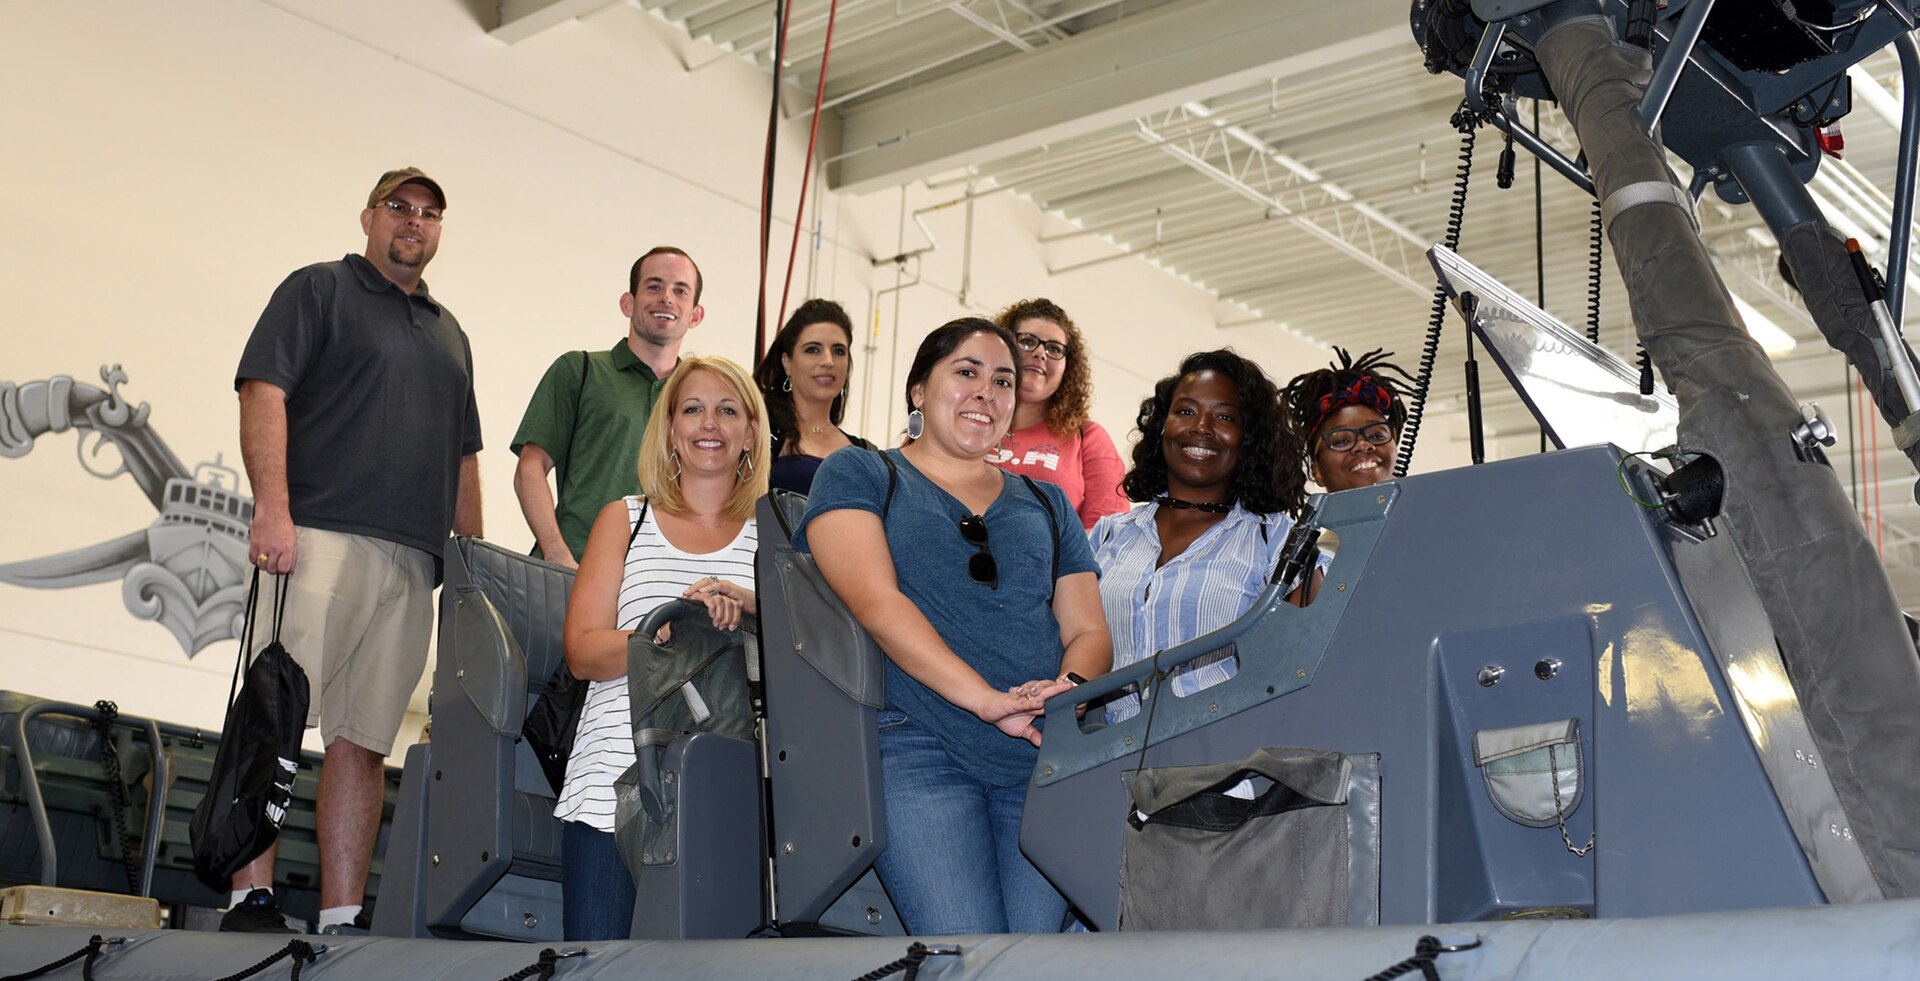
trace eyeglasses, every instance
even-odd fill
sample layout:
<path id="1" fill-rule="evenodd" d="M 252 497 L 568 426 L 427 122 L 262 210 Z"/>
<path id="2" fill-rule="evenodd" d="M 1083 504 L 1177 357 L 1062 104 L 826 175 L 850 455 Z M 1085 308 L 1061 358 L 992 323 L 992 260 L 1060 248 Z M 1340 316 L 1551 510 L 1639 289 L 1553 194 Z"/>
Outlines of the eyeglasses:
<path id="1" fill-rule="evenodd" d="M 1377 422 L 1360 427 L 1340 428 L 1325 431 L 1320 438 L 1328 448 L 1337 452 L 1346 452 L 1355 448 L 1361 439 L 1375 446 L 1382 446 L 1394 440 L 1394 434 L 1389 424 L 1385 422 Z"/>
<path id="2" fill-rule="evenodd" d="M 403 221 L 411 217 L 417 216 L 427 223 L 436 224 L 442 222 L 444 213 L 442 208 L 430 206 L 416 206 L 406 202 L 394 199 L 381 201 L 378 206 L 397 219 Z"/>
<path id="3" fill-rule="evenodd" d="M 965 540 L 980 550 L 970 557 L 968 563 L 969 574 L 974 582 L 985 585 L 994 590 L 998 589 L 997 563 L 989 547 L 988 530 L 983 518 L 977 515 L 971 515 L 958 521 L 958 529 Z"/>
<path id="4" fill-rule="evenodd" d="M 1021 352 L 1032 353 L 1037 349 L 1043 350 L 1047 359 L 1058 361 L 1063 360 L 1067 352 L 1066 346 L 1060 342 L 1045 340 L 1035 335 L 1025 332 L 1016 334 L 1016 342 Z"/>

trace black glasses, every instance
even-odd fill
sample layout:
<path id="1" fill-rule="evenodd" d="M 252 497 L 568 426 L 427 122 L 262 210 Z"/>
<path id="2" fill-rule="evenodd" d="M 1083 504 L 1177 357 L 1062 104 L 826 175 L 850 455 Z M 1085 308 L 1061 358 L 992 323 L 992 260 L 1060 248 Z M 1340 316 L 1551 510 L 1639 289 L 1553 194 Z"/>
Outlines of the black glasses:
<path id="1" fill-rule="evenodd" d="M 958 521 L 958 528 L 963 538 L 979 550 L 968 559 L 968 572 L 974 582 L 985 585 L 994 590 L 998 589 L 997 563 L 989 548 L 988 528 L 980 515 L 970 515 Z"/>
<path id="2" fill-rule="evenodd" d="M 1057 341 L 1045 340 L 1035 335 L 1023 332 L 1016 334 L 1016 342 L 1021 351 L 1027 353 L 1032 353 L 1036 350 L 1044 350 L 1045 357 L 1051 360 L 1059 361 L 1065 358 L 1067 350 L 1065 345 Z"/>
<path id="3" fill-rule="evenodd" d="M 1345 452 L 1356 448 L 1360 439 L 1375 446 L 1382 446 L 1394 440 L 1394 434 L 1389 424 L 1385 422 L 1376 422 L 1362 427 L 1340 428 L 1328 430 L 1321 435 L 1321 439 L 1328 448 L 1337 452 Z"/>
<path id="4" fill-rule="evenodd" d="M 443 220 L 443 209 L 432 206 L 416 206 L 404 201 L 390 199 L 380 202 L 379 206 L 397 219 L 402 221 L 417 215 L 425 222 L 436 224 Z"/>

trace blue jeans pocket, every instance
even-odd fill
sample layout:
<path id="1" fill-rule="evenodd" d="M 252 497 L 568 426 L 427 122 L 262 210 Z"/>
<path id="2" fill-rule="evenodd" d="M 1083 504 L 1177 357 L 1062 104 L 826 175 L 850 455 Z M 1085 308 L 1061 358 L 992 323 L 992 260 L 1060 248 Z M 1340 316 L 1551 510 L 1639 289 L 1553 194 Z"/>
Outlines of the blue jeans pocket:
<path id="1" fill-rule="evenodd" d="M 883 709 L 876 712 L 876 729 L 882 732 L 899 729 L 909 724 L 911 720 L 904 712 L 890 709 Z"/>

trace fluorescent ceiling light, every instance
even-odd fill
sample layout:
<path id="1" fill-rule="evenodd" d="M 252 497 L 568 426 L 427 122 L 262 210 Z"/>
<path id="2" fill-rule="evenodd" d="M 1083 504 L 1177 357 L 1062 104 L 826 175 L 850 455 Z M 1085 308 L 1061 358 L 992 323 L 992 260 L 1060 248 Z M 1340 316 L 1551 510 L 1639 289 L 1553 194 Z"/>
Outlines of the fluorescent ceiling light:
<path id="1" fill-rule="evenodd" d="M 1749 303 L 1737 295 L 1730 294 L 1748 332 L 1770 358 L 1779 358 L 1793 351 L 1797 343 L 1793 337 Z"/>

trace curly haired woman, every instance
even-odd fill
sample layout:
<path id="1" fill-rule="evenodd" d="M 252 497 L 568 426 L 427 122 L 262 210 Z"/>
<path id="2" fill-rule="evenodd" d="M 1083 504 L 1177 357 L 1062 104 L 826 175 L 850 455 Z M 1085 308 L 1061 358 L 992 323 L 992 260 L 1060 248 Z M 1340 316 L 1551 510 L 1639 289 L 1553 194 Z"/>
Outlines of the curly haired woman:
<path id="1" fill-rule="evenodd" d="M 1301 441 L 1288 424 L 1275 387 L 1257 365 L 1228 349 L 1191 354 L 1140 405 L 1132 468 L 1122 484 L 1129 498 L 1147 506 L 1101 519 L 1090 535 L 1101 573 L 1100 593 L 1112 640 L 1115 666 L 1137 661 L 1224 626 L 1244 613 L 1267 585 L 1305 498 Z M 1189 663 L 1170 678 L 1175 693 L 1186 695 L 1226 680 L 1237 673 L 1238 661 L 1229 650 Z M 1138 710 L 1131 695 L 1108 708 L 1116 720 Z"/>
<path id="2" fill-rule="evenodd" d="M 1008 471 L 1061 486 L 1086 529 L 1103 516 L 1127 510 L 1128 502 L 1118 489 L 1124 465 L 1112 439 L 1105 429 L 1088 418 L 1092 395 L 1089 354 L 1081 334 L 1067 313 L 1050 299 L 1040 298 L 1019 301 L 1000 313 L 994 322 L 1013 333 L 1020 352 L 1018 401 L 1010 432 L 987 460 Z"/>

